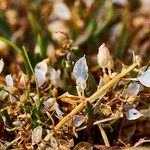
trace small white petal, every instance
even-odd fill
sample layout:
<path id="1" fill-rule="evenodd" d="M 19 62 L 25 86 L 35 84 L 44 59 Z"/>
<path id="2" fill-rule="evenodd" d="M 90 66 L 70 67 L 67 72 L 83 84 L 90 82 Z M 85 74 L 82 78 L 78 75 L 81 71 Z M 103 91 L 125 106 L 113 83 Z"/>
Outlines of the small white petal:
<path id="1" fill-rule="evenodd" d="M 48 69 L 48 67 L 45 61 L 40 61 L 42 62 L 37 63 L 35 69 L 41 69 L 39 70 L 43 71 L 44 74 L 46 74 Z"/>
<path id="2" fill-rule="evenodd" d="M 42 86 L 45 82 L 46 80 L 46 76 L 44 72 L 43 71 L 39 69 L 35 69 L 35 75 L 38 83 L 38 87 Z"/>
<path id="3" fill-rule="evenodd" d="M 47 110 L 48 112 L 49 108 L 53 106 L 56 100 L 55 98 L 50 98 L 45 101 L 44 102 L 44 106 L 41 110 L 41 112 L 46 113 Z"/>
<path id="4" fill-rule="evenodd" d="M 76 85 L 77 85 L 80 91 L 82 91 L 84 88 L 85 90 L 87 86 L 86 81 L 81 78 L 78 78 L 76 81 Z"/>
<path id="5" fill-rule="evenodd" d="M 128 97 L 132 95 L 137 95 L 139 93 L 140 89 L 140 84 L 139 84 L 135 82 L 136 83 L 130 83 L 127 88 L 124 92 L 123 94 L 124 96 L 128 96 Z"/>
<path id="6" fill-rule="evenodd" d="M 128 120 L 135 120 L 141 117 L 142 116 L 144 115 L 142 114 L 137 110 L 134 108 L 133 108 L 131 109 L 126 112 L 126 116 Z"/>
<path id="7" fill-rule="evenodd" d="M 69 9 L 65 3 L 61 2 L 56 2 L 54 5 L 53 11 L 54 15 L 55 15 L 60 19 L 65 20 L 69 20 L 71 18 L 71 14 Z"/>
<path id="8" fill-rule="evenodd" d="M 14 96 L 10 95 L 9 96 L 11 103 L 15 103 L 16 102 L 16 98 Z"/>
<path id="9" fill-rule="evenodd" d="M 8 86 L 13 86 L 13 80 L 11 75 L 7 75 L 5 79 L 7 87 Z"/>
<path id="10" fill-rule="evenodd" d="M 86 61 L 85 56 L 84 56 L 78 60 L 75 64 L 73 70 L 73 74 L 76 79 L 77 84 L 80 83 L 80 84 L 84 84 L 85 82 L 88 78 L 88 67 Z"/>
<path id="11" fill-rule="evenodd" d="M 41 141 L 42 135 L 42 127 L 40 126 L 38 126 L 35 128 L 34 129 L 32 132 L 32 145 L 36 144 Z"/>
<path id="12" fill-rule="evenodd" d="M 54 149 L 58 147 L 58 143 L 55 137 L 52 136 L 50 139 L 50 144 Z"/>
<path id="13" fill-rule="evenodd" d="M 144 72 L 139 78 L 140 83 L 147 87 L 150 87 L 150 70 L 148 70 Z"/>
<path id="14" fill-rule="evenodd" d="M 105 83 L 104 82 L 102 77 L 100 76 L 99 84 L 97 88 L 97 90 L 103 87 Z"/>
<path id="15" fill-rule="evenodd" d="M 83 1 L 86 5 L 87 7 L 91 7 L 91 6 L 94 2 L 94 0 L 83 0 Z"/>
<path id="16" fill-rule="evenodd" d="M 145 71 L 150 70 L 150 67 L 144 66 L 141 68 L 140 69 L 140 70 L 138 74 L 138 77 L 140 77 Z"/>
<path id="17" fill-rule="evenodd" d="M 57 71 L 53 68 L 49 67 L 48 70 L 48 74 L 49 72 L 50 79 L 57 88 L 60 84 L 60 78 L 61 70 L 58 69 Z"/>
<path id="18" fill-rule="evenodd" d="M 59 119 L 62 120 L 63 118 L 62 112 L 61 111 L 58 106 L 58 103 L 56 101 L 54 104 L 54 108 Z"/>
<path id="19" fill-rule="evenodd" d="M 0 75 L 1 73 L 2 72 L 4 67 L 4 63 L 3 59 L 0 59 Z"/>
<path id="20" fill-rule="evenodd" d="M 79 127 L 82 123 L 83 125 L 83 123 L 85 120 L 85 116 L 81 115 L 75 115 L 74 118 L 75 127 Z"/>

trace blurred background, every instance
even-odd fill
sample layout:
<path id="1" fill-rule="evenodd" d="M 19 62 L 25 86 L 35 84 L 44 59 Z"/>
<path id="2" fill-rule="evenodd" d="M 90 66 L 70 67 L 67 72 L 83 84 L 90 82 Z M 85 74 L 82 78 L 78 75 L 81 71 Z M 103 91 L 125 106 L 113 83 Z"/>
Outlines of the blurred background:
<path id="1" fill-rule="evenodd" d="M 150 0 L 0 0 L 0 36 L 4 37 L 10 40 L 20 47 L 25 46 L 27 47 L 29 56 L 32 62 L 33 66 L 39 61 L 49 56 L 53 65 L 62 58 L 66 57 L 68 51 L 78 51 L 77 53 L 81 55 L 85 54 L 90 57 L 93 62 L 97 60 L 95 58 L 99 46 L 104 42 L 110 50 L 114 58 L 120 59 L 129 65 L 132 56 L 131 52 L 134 50 L 136 54 L 141 55 L 142 64 L 148 63 L 150 51 Z M 4 59 L 8 67 L 6 70 L 10 68 L 10 64 L 19 63 L 22 59 L 8 46 L 4 43 L 0 41 L 0 57 Z"/>

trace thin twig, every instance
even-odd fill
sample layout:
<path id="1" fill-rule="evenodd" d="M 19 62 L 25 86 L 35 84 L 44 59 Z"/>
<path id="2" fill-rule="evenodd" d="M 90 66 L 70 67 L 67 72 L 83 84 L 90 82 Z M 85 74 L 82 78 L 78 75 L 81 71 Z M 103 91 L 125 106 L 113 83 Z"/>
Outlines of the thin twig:
<path id="1" fill-rule="evenodd" d="M 93 125 L 98 125 L 103 123 L 106 122 L 118 119 L 114 117 L 112 117 L 104 119 L 94 122 Z M 86 129 L 87 127 L 88 126 L 83 126 L 83 127 L 76 129 L 76 131 L 80 131 Z"/>

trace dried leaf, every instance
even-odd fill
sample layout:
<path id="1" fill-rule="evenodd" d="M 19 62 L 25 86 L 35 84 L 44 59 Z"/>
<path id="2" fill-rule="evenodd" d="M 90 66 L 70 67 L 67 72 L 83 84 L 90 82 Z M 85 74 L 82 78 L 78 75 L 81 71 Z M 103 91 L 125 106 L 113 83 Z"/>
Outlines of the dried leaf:
<path id="1" fill-rule="evenodd" d="M 106 116 L 109 116 L 110 115 L 112 111 L 111 112 L 111 107 L 110 106 L 105 104 L 101 104 L 100 107 L 101 112 Z"/>
<path id="2" fill-rule="evenodd" d="M 36 144 L 40 142 L 42 137 L 42 126 L 38 126 L 35 128 L 34 129 L 32 132 L 32 145 Z"/>
<path id="3" fill-rule="evenodd" d="M 126 116 L 128 120 L 135 120 L 143 116 L 143 114 L 142 114 L 137 110 L 134 108 L 131 109 L 126 112 Z"/>
<path id="4" fill-rule="evenodd" d="M 93 147 L 91 143 L 87 142 L 82 142 L 78 143 L 75 147 L 74 150 L 93 150 Z"/>
<path id="5" fill-rule="evenodd" d="M 81 98 L 79 96 L 75 96 L 70 94 L 67 92 L 62 95 L 58 97 L 61 101 L 71 104 L 74 104 L 72 105 L 76 104 L 81 101 Z"/>

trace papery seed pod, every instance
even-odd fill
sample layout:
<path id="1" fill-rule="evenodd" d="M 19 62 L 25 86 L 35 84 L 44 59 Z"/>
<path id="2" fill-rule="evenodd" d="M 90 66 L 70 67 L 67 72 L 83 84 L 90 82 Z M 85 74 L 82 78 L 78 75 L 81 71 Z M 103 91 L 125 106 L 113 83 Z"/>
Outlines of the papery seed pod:
<path id="1" fill-rule="evenodd" d="M 7 86 L 13 86 L 14 83 L 13 82 L 12 76 L 11 75 L 7 75 L 5 79 Z"/>
<path id="2" fill-rule="evenodd" d="M 58 146 L 58 143 L 55 137 L 52 136 L 50 139 L 50 144 L 55 150 Z"/>
<path id="3" fill-rule="evenodd" d="M 25 88 L 27 86 L 28 82 L 28 76 L 26 74 L 22 73 L 20 79 L 21 86 L 22 84 Z"/>
<path id="4" fill-rule="evenodd" d="M 34 129 L 32 132 L 32 145 L 36 144 L 41 141 L 42 137 L 42 126 L 38 126 L 35 128 Z"/>
<path id="5" fill-rule="evenodd" d="M 110 54 L 109 49 L 105 46 L 104 42 L 99 48 L 98 55 L 97 56 L 98 64 L 99 64 L 101 68 L 106 69 L 104 68 L 111 69 L 112 69 L 113 65 L 113 60 Z"/>

